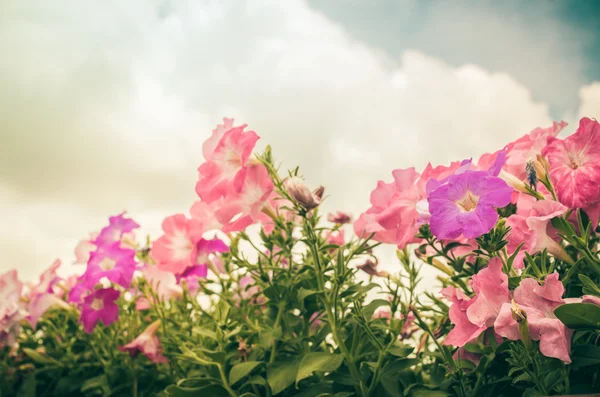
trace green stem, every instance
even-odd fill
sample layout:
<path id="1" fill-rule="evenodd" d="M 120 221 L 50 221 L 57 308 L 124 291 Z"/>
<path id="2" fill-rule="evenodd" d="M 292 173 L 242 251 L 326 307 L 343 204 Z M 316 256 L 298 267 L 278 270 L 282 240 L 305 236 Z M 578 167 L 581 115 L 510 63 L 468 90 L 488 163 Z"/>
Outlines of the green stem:
<path id="1" fill-rule="evenodd" d="M 278 306 L 278 310 L 273 329 L 274 330 L 278 328 L 280 324 L 282 315 L 284 310 L 286 306 L 286 302 L 284 301 L 280 301 Z M 274 362 L 275 360 L 277 348 L 277 341 L 275 340 L 274 339 L 273 344 L 272 349 L 271 349 L 269 362 L 270 364 Z"/>
<path id="2" fill-rule="evenodd" d="M 217 364 L 217 366 L 221 379 L 223 386 L 231 397 L 236 397 L 238 396 L 236 392 L 231 388 L 227 380 L 226 374 L 225 374 L 221 364 Z"/>

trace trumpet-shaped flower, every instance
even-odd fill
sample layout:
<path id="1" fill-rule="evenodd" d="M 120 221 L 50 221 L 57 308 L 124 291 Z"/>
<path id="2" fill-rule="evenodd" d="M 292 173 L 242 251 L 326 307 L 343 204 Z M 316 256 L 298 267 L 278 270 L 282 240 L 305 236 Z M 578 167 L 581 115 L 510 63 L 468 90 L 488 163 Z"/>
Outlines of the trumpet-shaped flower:
<path id="1" fill-rule="evenodd" d="M 429 211 L 431 215 L 430 222 L 431 232 L 440 239 L 456 239 L 462 235 L 468 238 L 475 238 L 490 231 L 494 226 L 499 218 L 495 208 L 504 207 L 510 203 L 513 190 L 501 179 L 485 171 L 467 171 L 452 176 L 428 194 Z"/>
<path id="2" fill-rule="evenodd" d="M 91 288 L 104 277 L 115 283 L 120 285 L 125 288 L 129 287 L 136 267 L 135 254 L 135 250 L 121 247 L 120 240 L 100 247 L 95 251 L 90 254 L 90 258 L 87 269 L 83 277 L 87 286 Z"/>
<path id="3" fill-rule="evenodd" d="M 351 223 L 352 221 L 352 216 L 346 212 L 338 211 L 337 212 L 328 214 L 327 219 L 330 222 L 342 225 L 344 224 Z"/>
<path id="4" fill-rule="evenodd" d="M 223 125 L 217 126 L 212 135 L 204 144 L 203 151 L 206 162 L 199 167 L 199 179 L 196 185 L 196 192 L 203 201 L 209 203 L 229 194 L 232 188 L 232 182 L 237 173 L 244 168 L 259 137 L 252 131 L 244 131 L 246 125 L 233 128 L 233 120 L 225 119 Z"/>
<path id="5" fill-rule="evenodd" d="M 65 310 L 69 310 L 71 307 L 65 302 L 61 299 L 55 295 L 50 293 L 46 293 L 38 295 L 29 302 L 28 309 L 29 314 L 27 318 L 31 326 L 35 329 L 39 320 L 50 308 L 55 307 L 59 307 Z"/>
<path id="6" fill-rule="evenodd" d="M 540 340 L 540 352 L 546 356 L 557 358 L 567 363 L 571 363 L 570 350 L 572 331 L 565 326 L 554 314 L 554 309 L 565 302 L 562 297 L 565 290 L 563 284 L 559 279 L 557 273 L 552 273 L 546 277 L 544 285 L 540 285 L 537 281 L 531 278 L 523 279 L 514 292 L 514 300 L 517 306 L 526 313 L 529 330 L 532 340 Z M 494 325 L 494 329 L 498 335 L 514 340 L 520 340 L 519 324 L 513 319 L 511 310 L 513 305 L 509 303 L 504 303 Z"/>
<path id="7" fill-rule="evenodd" d="M 93 243 L 97 246 L 108 245 L 121 240 L 124 235 L 131 233 L 135 229 L 140 227 L 134 220 L 125 217 L 125 213 L 120 214 L 109 218 L 109 225 L 103 228 L 96 237 Z"/>
<path id="8" fill-rule="evenodd" d="M 98 233 L 90 233 L 90 237 L 88 239 L 84 239 L 80 241 L 75 248 L 75 264 L 87 264 L 90 256 L 90 253 L 94 251 L 97 247 L 94 243 L 97 237 Z"/>
<path id="9" fill-rule="evenodd" d="M 201 239 L 204 229 L 200 221 L 193 219 L 188 219 L 184 214 L 177 214 L 168 217 L 164 220 L 162 226 L 164 235 L 154 242 L 151 252 L 152 257 L 157 261 L 158 266 L 161 270 L 170 272 L 174 274 L 182 274 L 188 267 L 193 265 L 193 257 L 196 243 Z"/>
<path id="10" fill-rule="evenodd" d="M 47 270 L 46 270 L 40 275 L 40 279 L 39 283 L 31 288 L 29 295 L 30 301 L 38 296 L 49 293 L 53 293 L 53 286 L 62 279 L 55 273 L 61 265 L 61 261 L 58 259 L 56 259 Z"/>
<path id="11" fill-rule="evenodd" d="M 564 139 L 552 137 L 548 139 L 548 144 L 543 151 L 543 155 L 548 158 L 550 166 L 550 178 L 555 188 L 559 201 L 570 208 L 585 208 L 600 201 L 600 122 L 587 118 L 582 118 L 578 129 L 574 134 Z"/>
<path id="12" fill-rule="evenodd" d="M 152 361 L 156 363 L 168 363 L 168 359 L 161 354 L 163 350 L 156 333 L 160 326 L 160 319 L 151 324 L 138 336 L 131 342 L 129 344 L 119 347 L 120 351 L 129 353 L 132 357 L 136 357 L 141 352 Z"/>
<path id="13" fill-rule="evenodd" d="M 15 345 L 17 336 L 21 329 L 20 323 L 26 316 L 20 301 L 23 285 L 18 279 L 17 270 L 11 270 L 0 275 L 0 348 L 7 346 L 11 347 Z"/>
<path id="14" fill-rule="evenodd" d="M 449 313 L 450 321 L 455 325 L 446 338 L 445 344 L 461 347 L 478 336 L 493 325 L 504 303 L 509 301 L 508 278 L 502 271 L 502 264 L 499 258 L 492 258 L 487 266 L 472 278 L 471 285 L 475 293 L 474 297 L 470 298 L 461 291 L 451 286 L 442 290 L 442 295 L 452 302 Z"/>
<path id="15" fill-rule="evenodd" d="M 112 288 L 106 288 L 95 291 L 84 298 L 80 320 L 83 325 L 84 329 L 87 333 L 91 333 L 99 321 L 102 321 L 105 326 L 108 326 L 118 320 L 119 308 L 115 301 L 120 297 L 120 292 Z"/>
<path id="16" fill-rule="evenodd" d="M 156 266 L 148 266 L 143 272 L 144 277 L 156 294 L 159 300 L 164 301 L 168 301 L 175 298 L 179 298 L 183 296 L 183 290 L 173 273 L 162 270 Z"/>
<path id="17" fill-rule="evenodd" d="M 29 301 L 28 310 L 29 314 L 27 318 L 32 327 L 36 329 L 37 323 L 44 313 L 52 307 L 60 307 L 67 310 L 71 307 L 58 296 L 62 296 L 62 290 L 58 289 L 55 292 L 54 286 L 62 280 L 56 273 L 61 264 L 61 260 L 56 259 L 48 269 L 41 274 L 39 283 L 31 288 L 29 295 Z"/>

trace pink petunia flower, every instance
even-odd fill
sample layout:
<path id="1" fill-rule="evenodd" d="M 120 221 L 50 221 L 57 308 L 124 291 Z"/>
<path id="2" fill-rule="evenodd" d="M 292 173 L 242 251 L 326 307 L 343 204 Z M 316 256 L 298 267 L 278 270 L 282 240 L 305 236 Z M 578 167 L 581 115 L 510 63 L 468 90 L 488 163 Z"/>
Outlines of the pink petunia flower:
<path id="1" fill-rule="evenodd" d="M 61 279 L 56 272 L 61 265 L 61 261 L 58 259 L 56 259 L 47 270 L 44 271 L 40 276 L 40 280 L 38 284 L 32 287 L 29 293 L 29 299 L 33 299 L 39 295 L 49 293 L 53 293 L 53 287 L 56 283 L 60 281 Z"/>
<path id="2" fill-rule="evenodd" d="M 120 292 L 112 288 L 106 288 L 95 291 L 84 298 L 80 320 L 83 325 L 84 329 L 87 333 L 91 333 L 99 321 L 102 321 L 105 326 L 108 326 L 118 320 L 119 308 L 115 301 L 120 297 Z"/>
<path id="3" fill-rule="evenodd" d="M 512 266 L 517 269 L 523 269 L 524 251 L 532 255 L 540 252 L 545 249 L 551 254 L 568 262 L 573 261 L 559 243 L 560 239 L 555 228 L 551 224 L 551 219 L 564 214 L 569 209 L 556 201 L 546 200 L 542 200 L 532 203 L 528 215 L 522 215 L 527 213 L 526 210 L 521 210 L 507 218 L 506 225 L 512 228 L 507 238 L 508 243 L 507 250 L 512 253 L 522 243 L 524 243 Z"/>
<path id="4" fill-rule="evenodd" d="M 127 288 L 131 283 L 136 266 L 135 255 L 135 250 L 120 247 L 122 242 L 119 241 L 98 247 L 98 249 L 90 254 L 90 258 L 87 269 L 83 277 L 85 283 L 90 289 L 94 286 L 104 277 L 113 282 Z"/>
<path id="5" fill-rule="evenodd" d="M 98 246 L 108 245 L 121 240 L 124 235 L 131 233 L 135 229 L 140 227 L 134 220 L 125 217 L 125 212 L 115 216 L 109 217 L 109 225 L 103 228 L 92 243 Z"/>
<path id="6" fill-rule="evenodd" d="M 409 168 L 392 171 L 394 182 L 390 183 L 379 181 L 377 186 L 370 196 L 371 207 L 354 222 L 354 231 L 360 237 L 366 237 L 374 233 L 373 239 L 380 242 L 396 244 L 400 248 L 404 248 L 407 244 L 415 242 L 415 235 L 418 229 L 417 221 L 419 217 L 417 210 L 417 203 L 425 197 L 424 184 L 420 182 L 419 175 L 414 168 Z"/>
<path id="7" fill-rule="evenodd" d="M 542 153 L 547 158 L 550 165 L 550 178 L 555 188 L 559 201 L 571 209 L 584 208 L 600 202 L 600 122 L 587 118 L 582 118 L 578 129 L 574 134 L 564 139 L 552 137 L 548 139 L 548 145 L 544 148 Z"/>
<path id="8" fill-rule="evenodd" d="M 455 325 L 446 338 L 445 344 L 461 347 L 484 332 L 487 328 L 491 327 L 499 314 L 504 303 L 509 302 L 508 277 L 502 271 L 502 261 L 497 257 L 491 259 L 488 266 L 472 277 L 471 285 L 476 295 L 471 299 L 461 291 L 451 286 L 442 289 L 442 295 L 452 302 L 449 313 L 450 321 Z"/>
<path id="9" fill-rule="evenodd" d="M 173 273 L 162 270 L 156 266 L 148 266 L 143 272 L 144 277 L 150 285 L 158 297 L 159 300 L 164 301 L 168 301 L 175 298 L 179 298 L 183 296 L 183 290 Z"/>
<path id="10" fill-rule="evenodd" d="M 154 242 L 151 252 L 151 256 L 157 261 L 157 265 L 161 270 L 170 272 L 174 274 L 182 274 L 188 267 L 193 265 L 192 257 L 195 252 L 195 245 L 202 237 L 204 230 L 203 226 L 198 220 L 192 219 L 188 219 L 184 214 L 175 214 L 164 219 L 162 226 L 164 235 Z"/>
<path id="11" fill-rule="evenodd" d="M 495 209 L 509 205 L 513 189 L 506 184 L 503 180 L 485 171 L 466 171 L 452 176 L 428 194 L 429 211 L 431 215 L 430 222 L 430 227 L 433 234 L 440 239 L 456 239 L 462 235 L 467 238 L 475 238 L 490 231 L 499 219 Z"/>
<path id="12" fill-rule="evenodd" d="M 23 285 L 18 279 L 17 270 L 10 270 L 0 275 L 0 348 L 7 346 L 14 347 L 16 343 L 17 337 L 21 329 L 20 323 L 24 319 L 26 314 L 20 301 Z"/>
<path id="13" fill-rule="evenodd" d="M 564 287 L 558 277 L 558 273 L 552 273 L 546 277 L 544 285 L 540 285 L 537 281 L 531 278 L 524 278 L 514 292 L 514 300 L 520 309 L 525 311 L 529 328 L 529 332 L 533 340 L 539 340 L 541 353 L 549 357 L 557 358 L 567 363 L 571 363 L 570 351 L 572 331 L 565 326 L 554 314 L 554 309 L 565 302 L 562 297 L 565 291 Z M 511 303 L 504 303 L 494 324 L 495 333 L 511 340 L 520 340 L 519 324 L 514 320 L 511 310 L 513 306 Z"/>
<path id="14" fill-rule="evenodd" d="M 123 352 L 128 352 L 132 357 L 136 357 L 141 352 L 152 361 L 156 363 L 169 363 L 168 359 L 162 355 L 163 350 L 157 335 L 156 333 L 160 326 L 160 320 L 157 320 L 151 324 L 138 336 L 131 342 L 129 344 L 119 347 L 119 350 Z"/>
<path id="15" fill-rule="evenodd" d="M 94 251 L 97 247 L 94 242 L 99 234 L 97 233 L 90 233 L 90 237 L 88 239 L 84 239 L 78 242 L 77 246 L 75 248 L 75 264 L 87 264 L 90 256 L 90 253 Z"/>
<path id="16" fill-rule="evenodd" d="M 228 195 L 232 188 L 232 182 L 237 173 L 245 166 L 259 137 L 254 131 L 244 131 L 246 125 L 233 128 L 233 120 L 224 118 L 224 124 L 217 126 L 212 135 L 204 144 L 203 153 L 206 160 L 199 168 L 199 179 L 196 185 L 196 192 L 203 201 L 210 203 L 224 196 Z"/>
<path id="17" fill-rule="evenodd" d="M 33 328 L 36 328 L 38 322 L 45 312 L 52 307 L 60 307 L 67 310 L 71 307 L 61 299 L 62 293 L 61 289 L 54 290 L 56 284 L 62 280 L 56 273 L 62 262 L 58 259 L 53 262 L 51 266 L 40 275 L 40 280 L 38 284 L 32 287 L 29 293 L 28 315 L 27 319 Z"/>

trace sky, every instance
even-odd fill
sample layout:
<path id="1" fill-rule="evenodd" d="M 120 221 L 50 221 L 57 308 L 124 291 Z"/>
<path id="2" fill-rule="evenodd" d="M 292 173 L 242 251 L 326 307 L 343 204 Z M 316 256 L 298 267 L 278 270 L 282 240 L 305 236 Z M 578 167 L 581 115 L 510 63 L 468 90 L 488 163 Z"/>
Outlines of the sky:
<path id="1" fill-rule="evenodd" d="M 323 210 L 364 211 L 377 180 L 391 180 L 392 169 L 446 163 L 495 150 L 538 126 L 544 127 L 561 118 L 571 124 L 566 133 L 573 132 L 580 116 L 600 117 L 600 4 L 592 0 L 502 1 L 328 0 L 244 1 L 141 0 L 96 2 L 89 0 L 4 0 L 0 6 L 0 154 L 0 272 L 17 267 L 21 278 L 32 280 L 57 257 L 69 267 L 77 241 L 105 225 L 108 216 L 126 211 L 143 226 L 143 232 L 158 238 L 163 217 L 187 211 L 196 198 L 194 190 L 198 167 L 202 162 L 201 144 L 223 117 L 232 117 L 260 135 L 259 150 L 269 143 L 284 168 L 299 166 L 309 186 L 325 185 L 328 197 Z"/>

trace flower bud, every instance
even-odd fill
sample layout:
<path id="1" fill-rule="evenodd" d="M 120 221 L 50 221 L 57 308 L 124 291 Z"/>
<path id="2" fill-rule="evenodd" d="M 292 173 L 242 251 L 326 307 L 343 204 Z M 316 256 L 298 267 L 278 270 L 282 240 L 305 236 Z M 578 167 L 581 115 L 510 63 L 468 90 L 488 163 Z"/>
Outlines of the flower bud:
<path id="1" fill-rule="evenodd" d="M 324 191 L 324 187 L 320 187 L 312 193 L 300 178 L 296 177 L 292 177 L 287 179 L 285 183 L 285 187 L 287 188 L 288 192 L 294 200 L 298 202 L 301 206 L 308 210 L 316 208 L 321 202 Z"/>
<path id="2" fill-rule="evenodd" d="M 514 300 L 512 300 L 512 304 L 511 313 L 513 318 L 518 324 L 519 331 L 521 339 L 527 350 L 531 350 L 532 346 L 532 342 L 531 337 L 528 326 L 527 315 L 525 311 L 518 306 Z"/>
<path id="3" fill-rule="evenodd" d="M 346 224 L 351 222 L 352 218 L 350 214 L 340 211 L 335 212 L 337 213 L 329 213 L 327 218 L 329 222 L 335 223 L 338 224 Z"/>
<path id="4" fill-rule="evenodd" d="M 388 273 L 384 271 L 380 271 L 377 269 L 378 263 L 377 261 L 372 261 L 371 259 L 367 259 L 363 264 L 357 266 L 357 268 L 363 271 L 370 276 L 387 277 Z"/>
<path id="5" fill-rule="evenodd" d="M 549 169 L 550 167 L 549 163 L 547 159 L 541 155 L 538 154 L 536 160 L 533 161 L 533 166 L 537 175 L 537 176 L 540 180 L 544 180 L 547 178 Z"/>

